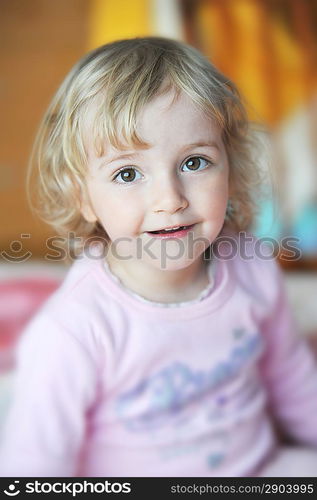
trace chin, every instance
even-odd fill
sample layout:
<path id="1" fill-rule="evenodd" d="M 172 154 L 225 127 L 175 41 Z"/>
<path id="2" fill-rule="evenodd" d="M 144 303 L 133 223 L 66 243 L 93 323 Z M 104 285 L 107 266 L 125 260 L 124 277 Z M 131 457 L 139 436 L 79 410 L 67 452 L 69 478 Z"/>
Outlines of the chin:
<path id="1" fill-rule="evenodd" d="M 161 262 L 155 262 L 155 267 L 160 270 L 169 272 L 170 271 L 177 271 L 185 269 L 191 265 L 196 261 L 198 257 L 194 259 L 166 259 L 166 261 L 162 260 Z M 152 264 L 153 266 L 153 261 Z"/>

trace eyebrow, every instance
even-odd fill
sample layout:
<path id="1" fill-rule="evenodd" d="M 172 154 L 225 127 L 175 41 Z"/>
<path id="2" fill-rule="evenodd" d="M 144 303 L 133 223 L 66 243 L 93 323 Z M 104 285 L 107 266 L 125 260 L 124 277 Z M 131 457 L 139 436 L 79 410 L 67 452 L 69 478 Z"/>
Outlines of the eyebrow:
<path id="1" fill-rule="evenodd" d="M 99 168 L 103 168 L 106 164 L 106 166 L 116 161 L 121 160 L 128 159 L 132 159 L 140 155 L 140 153 L 139 152 L 135 152 L 133 153 L 119 154 L 114 156 L 106 161 L 107 162 L 103 161 L 100 165 Z"/>
<path id="2" fill-rule="evenodd" d="M 129 160 L 136 158 L 138 156 L 140 156 L 141 152 L 136 151 L 138 152 L 133 152 L 129 153 L 121 154 L 116 155 L 106 161 L 106 163 L 102 162 L 99 168 L 101 168 L 114 162 L 120 160 L 128 159 Z M 200 141 L 194 143 L 186 144 L 186 145 L 183 149 L 183 151 L 187 151 L 187 150 L 199 147 L 210 147 L 215 148 L 219 151 L 219 147 L 217 143 L 213 141 L 211 142 Z"/>
<path id="3" fill-rule="evenodd" d="M 219 146 L 216 142 L 212 141 L 213 142 L 198 141 L 200 142 L 193 143 L 186 145 L 185 149 L 189 149 L 197 147 L 210 147 L 215 148 L 219 150 Z"/>

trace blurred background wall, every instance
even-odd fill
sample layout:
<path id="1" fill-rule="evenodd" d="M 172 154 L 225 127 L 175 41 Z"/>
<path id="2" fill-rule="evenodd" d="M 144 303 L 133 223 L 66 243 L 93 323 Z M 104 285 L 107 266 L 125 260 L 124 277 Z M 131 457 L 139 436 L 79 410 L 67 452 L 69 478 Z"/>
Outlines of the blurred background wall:
<path id="1" fill-rule="evenodd" d="M 1 68 L 0 91 L 1 104 L 0 163 L 0 245 L 2 251 L 6 250 L 14 258 L 23 256 L 25 252 L 19 249 L 19 242 L 36 257 L 44 255 L 45 239 L 50 232 L 48 228 L 33 218 L 27 204 L 25 192 L 25 175 L 28 159 L 38 124 L 47 105 L 57 86 L 71 66 L 87 49 L 88 28 L 87 24 L 90 8 L 90 2 L 85 0 L 0 0 L 0 50 Z"/>
<path id="2" fill-rule="evenodd" d="M 186 41 L 198 48 L 227 75 L 235 81 L 245 98 L 251 119 L 264 124 L 268 130 L 262 155 L 265 163 L 270 162 L 279 187 L 272 193 L 268 187 L 268 196 L 261 201 L 259 217 L 253 230 L 258 236 L 273 237 L 279 242 L 286 236 L 296 236 L 302 257 L 292 262 L 278 256 L 285 273 L 289 293 L 303 330 L 317 332 L 317 314 L 315 305 L 317 292 L 317 22 L 317 0 L 0 0 L 1 115 L 0 154 L 0 289 L 0 339 L 0 349 L 8 344 L 13 332 L 17 333 L 39 304 L 54 288 L 64 272 L 58 269 L 61 263 L 46 262 L 46 238 L 53 235 L 52 230 L 32 216 L 27 204 L 25 192 L 25 171 L 38 123 L 58 85 L 75 62 L 90 49 L 119 38 L 152 35 L 166 36 Z M 47 278 L 45 283 L 34 282 L 13 284 L 12 279 L 35 279 Z M 8 288 L 6 280 L 11 280 Z"/>

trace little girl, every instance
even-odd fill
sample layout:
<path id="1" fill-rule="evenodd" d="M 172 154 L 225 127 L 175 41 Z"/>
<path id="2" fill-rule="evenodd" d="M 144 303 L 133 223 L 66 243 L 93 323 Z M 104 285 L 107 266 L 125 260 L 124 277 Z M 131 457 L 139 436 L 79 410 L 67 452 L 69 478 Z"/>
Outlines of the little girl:
<path id="1" fill-rule="evenodd" d="M 79 61 L 61 85 L 45 117 L 36 144 L 30 186 L 35 188 L 41 215 L 66 237 L 70 234 L 77 246 L 77 256 L 64 282 L 28 326 L 18 347 L 15 391 L 2 442 L 1 474 L 5 476 L 288 476 L 314 476 L 317 472 L 317 369 L 309 347 L 296 335 L 277 264 L 265 254 L 252 236 L 245 232 L 252 220 L 254 191 L 258 178 L 246 116 L 236 88 L 195 49 L 177 41 L 159 38 L 122 40 L 98 48 Z"/>

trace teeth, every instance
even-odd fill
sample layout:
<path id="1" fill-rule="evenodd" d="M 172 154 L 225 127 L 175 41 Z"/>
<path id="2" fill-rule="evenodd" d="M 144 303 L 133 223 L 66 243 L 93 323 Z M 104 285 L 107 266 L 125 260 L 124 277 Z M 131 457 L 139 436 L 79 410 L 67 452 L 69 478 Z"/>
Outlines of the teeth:
<path id="1" fill-rule="evenodd" d="M 161 230 L 163 231 L 161 232 L 165 231 L 163 232 L 174 231 L 184 226 L 178 226 L 173 228 Z"/>
<path id="2" fill-rule="evenodd" d="M 150 231 L 151 233 L 158 234 L 163 233 L 174 232 L 178 230 L 182 230 L 188 227 L 189 226 L 178 226 L 171 228 L 167 229 L 163 229 L 155 231 Z"/>

